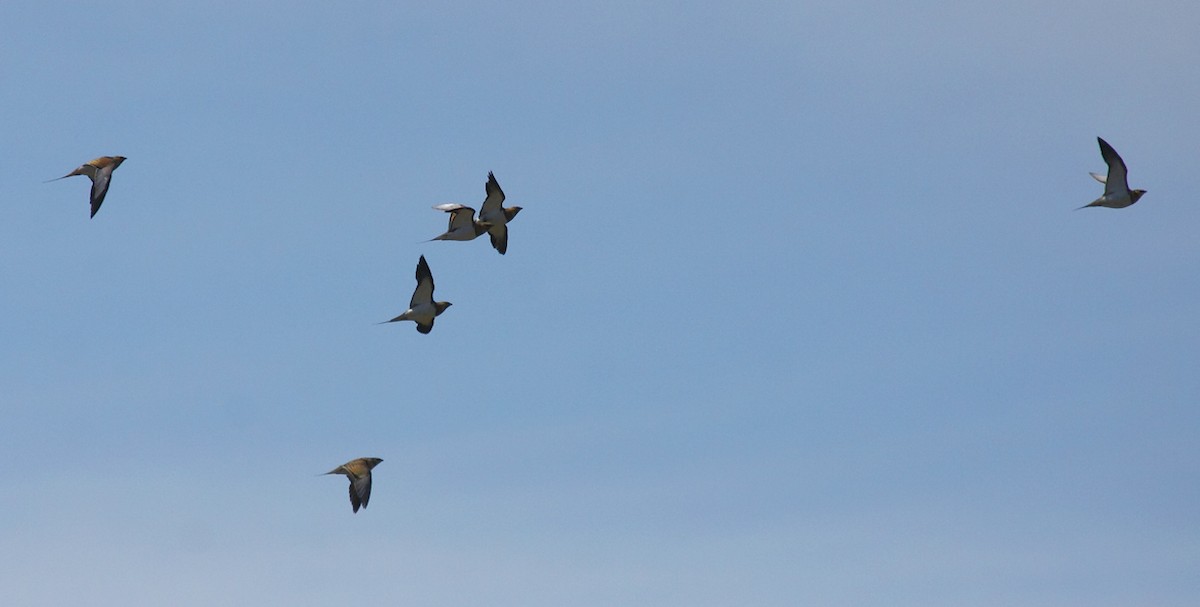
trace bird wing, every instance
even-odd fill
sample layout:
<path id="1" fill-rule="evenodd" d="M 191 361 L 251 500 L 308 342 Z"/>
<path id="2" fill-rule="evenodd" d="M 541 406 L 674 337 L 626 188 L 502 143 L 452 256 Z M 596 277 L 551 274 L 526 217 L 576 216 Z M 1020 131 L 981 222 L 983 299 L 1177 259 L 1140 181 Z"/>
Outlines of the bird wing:
<path id="1" fill-rule="evenodd" d="M 417 285 L 410 301 L 410 308 L 415 308 L 421 304 L 431 304 L 433 300 L 434 282 L 430 269 L 423 255 L 419 259 L 416 271 L 416 275 Z"/>
<path id="2" fill-rule="evenodd" d="M 358 477 L 350 476 L 349 496 L 354 512 L 358 511 L 360 507 L 366 507 L 370 499 L 372 478 L 370 472 Z"/>
<path id="3" fill-rule="evenodd" d="M 89 175 L 92 181 L 92 186 L 90 195 L 91 211 L 91 218 L 97 213 L 105 198 L 109 187 L 112 173 L 115 168 L 112 164 L 97 170 Z"/>
<path id="4" fill-rule="evenodd" d="M 448 231 L 454 231 L 458 229 L 473 230 L 475 209 L 461 205 L 456 205 L 457 209 L 443 209 L 450 213 Z M 452 205 L 442 205 L 446 207 Z"/>
<path id="5" fill-rule="evenodd" d="M 416 325 L 418 331 L 423 334 L 427 334 L 431 332 L 433 328 L 434 324 L 434 320 L 430 320 L 429 324 L 422 324 L 418 322 Z"/>
<path id="6" fill-rule="evenodd" d="M 508 236 L 506 224 L 499 225 L 493 225 L 488 228 L 488 232 L 492 245 L 500 254 L 504 255 L 506 251 Z"/>
<path id="7" fill-rule="evenodd" d="M 497 213 L 502 213 L 502 204 L 506 197 L 491 171 L 488 175 L 488 180 L 485 186 L 486 196 L 480 211 L 481 220 L 485 216 L 490 217 Z"/>
<path id="8" fill-rule="evenodd" d="M 1114 148 L 1103 139 L 1098 137 L 1098 142 L 1104 159 L 1108 166 L 1108 172 L 1105 181 L 1105 196 L 1128 194 L 1127 169 L 1125 164 Z"/>
<path id="9" fill-rule="evenodd" d="M 1089 172 L 1089 176 L 1090 175 L 1097 181 L 1103 184 L 1106 183 L 1107 179 L 1105 175 L 1097 174 L 1099 173 Z"/>

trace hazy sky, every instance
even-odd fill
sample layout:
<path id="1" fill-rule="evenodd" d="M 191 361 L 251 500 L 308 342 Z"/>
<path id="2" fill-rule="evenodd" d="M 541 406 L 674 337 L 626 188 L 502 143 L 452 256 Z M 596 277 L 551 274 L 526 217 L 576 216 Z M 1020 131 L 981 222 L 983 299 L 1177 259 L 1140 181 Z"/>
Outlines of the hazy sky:
<path id="1" fill-rule="evenodd" d="M 599 3 L 11 2 L 0 4 L 0 108 L 5 157 L 0 172 L 0 600 L 7 605 L 835 606 L 1195 605 L 1200 598 L 1200 202 L 1194 192 L 1200 135 L 1200 5 L 1187 2 L 612 2 Z M 489 169 L 523 213 L 512 224 L 506 257 L 486 242 L 424 242 L 447 228 L 439 202 L 481 203 Z M 1087 171 L 1104 172 L 1097 135 L 1120 151 L 1145 198 L 1131 208 L 1074 210 L 1103 192 Z M 455 303 L 425 336 L 408 323 L 376 325 L 406 308 L 419 255 L 428 257 L 440 298 Z M 102 210 L 89 221 L 85 176 L 44 184 L 99 155 L 125 155 Z M 358 456 L 381 456 L 369 509 L 352 514 L 344 477 L 317 475 Z"/>

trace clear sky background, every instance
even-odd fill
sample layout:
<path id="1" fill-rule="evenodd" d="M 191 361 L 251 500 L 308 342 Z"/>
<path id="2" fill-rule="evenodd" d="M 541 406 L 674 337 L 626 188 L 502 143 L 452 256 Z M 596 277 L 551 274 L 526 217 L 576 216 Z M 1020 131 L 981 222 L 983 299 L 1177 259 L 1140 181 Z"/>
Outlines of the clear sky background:
<path id="1" fill-rule="evenodd" d="M 1200 202 L 1196 194 L 1200 128 L 1200 6 L 1192 2 L 653 2 L 0 3 L 0 209 L 0 598 L 5 605 L 842 606 L 1195 605 L 1200 598 Z M 477 242 L 421 242 L 444 231 L 447 217 L 429 206 L 452 201 L 479 207 L 489 169 L 523 213 L 512 223 L 506 257 Z M 1112 142 L 1147 195 L 1133 208 L 1074 210 L 1103 192 L 1086 172 L 1104 170 L 1095 137 Z M 448 309 L 427 337 L 408 323 L 377 326 L 406 308 L 419 255 L 426 255 Z M 98 155 L 125 155 L 101 212 L 89 221 L 86 177 L 46 183 Z M 369 509 L 352 514 L 344 477 L 316 476 L 358 456 L 381 456 Z"/>

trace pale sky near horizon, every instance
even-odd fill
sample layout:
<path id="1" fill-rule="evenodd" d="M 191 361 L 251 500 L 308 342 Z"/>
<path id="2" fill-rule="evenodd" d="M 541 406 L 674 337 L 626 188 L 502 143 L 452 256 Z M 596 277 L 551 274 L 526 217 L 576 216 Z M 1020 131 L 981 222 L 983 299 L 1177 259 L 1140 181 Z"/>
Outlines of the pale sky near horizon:
<path id="1" fill-rule="evenodd" d="M 0 168 L 0 457 L 0 601 L 6 605 L 471 605 L 1190 606 L 1200 600 L 1200 324 L 1200 202 L 1193 192 L 1200 135 L 1200 5 L 1176 2 L 644 2 L 486 3 L 7 3 L 0 6 L 0 109 L 8 160 Z M 480 204 L 489 170 L 523 213 L 512 223 L 507 256 L 476 242 L 424 242 L 447 228 L 434 203 Z M 1104 191 L 1087 173 L 1104 171 L 1097 135 L 1120 151 L 1145 198 L 1129 209 L 1076 209 Z M 376 325 L 406 308 L 422 253 L 449 308 L 426 336 L 407 323 Z M 43 184 L 100 155 L 125 155 L 101 211 L 89 221 L 85 176 Z M 369 508 L 352 514 L 344 477 L 318 475 L 361 455 L 381 457 Z"/>

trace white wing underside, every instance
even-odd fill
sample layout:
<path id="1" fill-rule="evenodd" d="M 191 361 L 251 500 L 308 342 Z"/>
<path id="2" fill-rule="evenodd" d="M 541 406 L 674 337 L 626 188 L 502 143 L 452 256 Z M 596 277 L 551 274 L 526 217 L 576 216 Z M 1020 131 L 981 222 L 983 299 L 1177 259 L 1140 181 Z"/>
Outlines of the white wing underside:
<path id="1" fill-rule="evenodd" d="M 433 285 L 432 280 L 423 280 L 418 283 L 410 301 L 410 309 L 414 312 L 423 306 L 431 306 L 433 299 Z"/>

